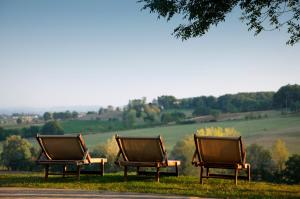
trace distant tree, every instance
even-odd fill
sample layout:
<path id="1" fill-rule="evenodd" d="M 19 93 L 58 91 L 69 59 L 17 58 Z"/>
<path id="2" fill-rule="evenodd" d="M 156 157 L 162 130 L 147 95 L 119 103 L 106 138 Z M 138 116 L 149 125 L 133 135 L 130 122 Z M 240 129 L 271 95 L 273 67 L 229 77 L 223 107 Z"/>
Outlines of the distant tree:
<path id="1" fill-rule="evenodd" d="M 143 108 L 144 114 L 145 112 L 144 121 L 154 122 L 158 122 L 159 121 L 160 109 L 158 106 L 151 103 L 147 104 L 144 104 Z"/>
<path id="2" fill-rule="evenodd" d="M 11 170 L 25 170 L 31 165 L 31 161 L 32 153 L 31 155 L 32 148 L 31 144 L 25 139 L 23 139 L 19 136 L 13 135 L 9 137 L 8 137 L 4 143 L 3 146 L 3 150 L 1 154 L 1 159 L 4 166 Z"/>
<path id="3" fill-rule="evenodd" d="M 70 111 L 66 111 L 64 114 L 64 119 L 71 119 L 72 117 L 72 113 Z"/>
<path id="4" fill-rule="evenodd" d="M 288 84 L 289 85 L 283 86 L 274 94 L 273 101 L 274 108 L 282 109 L 294 111 L 299 111 L 300 107 L 299 105 L 300 103 L 300 85 L 294 84 L 296 85 L 292 85 Z"/>
<path id="5" fill-rule="evenodd" d="M 53 135 L 57 134 L 59 135 L 60 134 L 64 134 L 64 131 L 61 125 L 56 121 L 49 121 L 51 122 L 47 122 L 46 125 L 45 123 L 41 129 L 41 133 L 44 134 L 55 134 Z"/>
<path id="6" fill-rule="evenodd" d="M 136 110 L 132 109 L 128 110 L 123 112 L 123 121 L 125 125 L 125 126 L 130 127 L 134 126 L 134 125 L 136 121 Z"/>
<path id="7" fill-rule="evenodd" d="M 132 109 L 136 111 L 136 117 L 141 118 L 142 118 L 142 115 L 144 111 L 144 106 L 146 103 L 146 98 L 144 97 L 141 99 L 136 99 L 130 100 L 127 106 L 128 111 L 129 110 Z"/>
<path id="8" fill-rule="evenodd" d="M 160 106 L 161 106 L 165 109 L 169 109 L 176 108 L 177 106 L 176 101 L 178 100 L 173 96 L 161 96 L 159 97 L 158 97 L 157 101 L 159 105 Z"/>
<path id="9" fill-rule="evenodd" d="M 263 148 L 263 147 L 256 144 L 251 144 L 253 145 L 248 146 L 246 150 L 247 157 L 247 161 L 251 164 L 251 178 L 255 180 L 263 180 L 272 181 L 275 170 L 275 165 L 273 161 L 272 162 L 272 157 L 270 151 L 267 150 Z"/>
<path id="10" fill-rule="evenodd" d="M 105 109 L 101 107 L 98 111 L 98 115 L 100 115 L 104 113 L 105 111 Z"/>
<path id="11" fill-rule="evenodd" d="M 107 108 L 108 111 L 114 111 L 114 107 L 112 105 L 108 105 Z"/>
<path id="12" fill-rule="evenodd" d="M 46 121 L 53 119 L 52 118 L 52 116 L 50 112 L 45 112 L 43 115 L 43 119 Z"/>
<path id="13" fill-rule="evenodd" d="M 73 119 L 77 119 L 78 117 L 78 112 L 74 111 L 72 113 L 72 117 Z"/>
<path id="14" fill-rule="evenodd" d="M 21 136 L 27 138 L 31 137 L 35 137 L 40 131 L 40 127 L 38 126 L 31 126 L 28 128 L 22 128 L 21 132 Z"/>
<path id="15" fill-rule="evenodd" d="M 19 118 L 16 120 L 17 124 L 22 124 L 22 120 L 23 119 Z"/>
<path id="16" fill-rule="evenodd" d="M 272 157 L 276 165 L 277 169 L 279 172 L 280 174 L 283 170 L 285 165 L 285 163 L 288 158 L 288 154 L 289 156 L 288 150 L 285 145 L 285 142 L 283 140 L 279 139 L 278 138 L 274 144 L 273 143 L 272 150 Z"/>
<path id="17" fill-rule="evenodd" d="M 6 134 L 4 128 L 0 126 L 0 141 L 4 140 L 6 138 Z"/>
<path id="18" fill-rule="evenodd" d="M 300 8 L 298 0 L 276 0 L 254 1 L 239 0 L 233 1 L 215 1 L 195 0 L 191 1 L 183 0 L 138 0 L 145 5 L 141 9 L 148 9 L 152 12 L 157 13 L 159 18 L 163 17 L 169 20 L 175 16 L 182 16 L 184 22 L 174 29 L 174 35 L 183 39 L 183 40 L 204 35 L 212 26 L 216 26 L 221 22 L 225 21 L 226 16 L 233 11 L 236 6 L 241 10 L 241 20 L 246 22 L 249 30 L 254 30 L 256 35 L 262 31 L 266 31 L 286 28 L 286 31 L 290 34 L 290 38 L 286 43 L 292 45 L 298 42 L 300 38 L 300 26 L 299 22 L 300 18 Z"/>
<path id="19" fill-rule="evenodd" d="M 98 114 L 94 111 L 89 111 L 88 110 L 87 115 L 89 115 Z"/>
<path id="20" fill-rule="evenodd" d="M 283 172 L 284 173 L 284 177 L 286 181 L 287 182 L 293 184 L 299 184 L 300 182 L 300 155 L 295 154 L 290 157 L 289 158 L 286 163 L 285 162 L 286 167 Z"/>

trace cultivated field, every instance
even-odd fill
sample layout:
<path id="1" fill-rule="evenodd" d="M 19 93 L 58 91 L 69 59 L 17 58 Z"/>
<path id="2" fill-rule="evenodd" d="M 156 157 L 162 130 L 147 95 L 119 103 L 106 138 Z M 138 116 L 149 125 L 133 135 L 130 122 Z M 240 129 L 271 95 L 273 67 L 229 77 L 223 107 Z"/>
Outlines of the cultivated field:
<path id="1" fill-rule="evenodd" d="M 89 147 L 92 148 L 99 144 L 103 143 L 117 133 L 117 134 L 131 136 L 154 136 L 161 135 L 164 139 L 168 150 L 172 149 L 176 142 L 186 136 L 192 135 L 197 129 L 207 127 L 230 127 L 234 128 L 238 130 L 245 141 L 246 145 L 253 143 L 258 143 L 268 148 L 272 145 L 275 140 L 279 138 L 283 139 L 286 143 L 288 148 L 291 153 L 300 153 L 300 116 L 278 116 L 278 117 L 249 120 L 215 122 L 201 123 L 185 125 L 175 125 L 160 127 L 140 129 L 120 131 L 118 132 L 98 133 L 88 134 L 84 134 L 85 139 Z"/>
<path id="2" fill-rule="evenodd" d="M 244 139 L 246 145 L 250 145 L 252 143 L 257 143 L 269 149 L 277 138 L 283 139 L 286 143 L 290 153 L 300 153 L 300 115 L 281 116 L 278 112 L 267 112 L 269 117 L 265 118 L 248 120 L 237 120 L 217 122 L 207 122 L 184 125 L 169 125 L 157 127 L 111 132 L 100 132 L 103 127 L 104 122 L 93 120 L 95 121 L 83 121 L 73 120 L 61 122 L 66 133 L 74 133 L 82 132 L 88 145 L 91 150 L 98 145 L 104 143 L 108 139 L 112 138 L 116 134 L 131 136 L 155 136 L 159 135 L 163 136 L 168 151 L 170 151 L 177 141 L 184 138 L 186 136 L 191 136 L 197 129 L 207 127 L 231 127 L 237 129 Z M 35 138 L 29 140 L 34 144 L 36 144 Z M 2 149 L 2 144 L 0 141 L 0 153 Z M 110 125 L 119 125 L 119 123 L 117 122 Z"/>

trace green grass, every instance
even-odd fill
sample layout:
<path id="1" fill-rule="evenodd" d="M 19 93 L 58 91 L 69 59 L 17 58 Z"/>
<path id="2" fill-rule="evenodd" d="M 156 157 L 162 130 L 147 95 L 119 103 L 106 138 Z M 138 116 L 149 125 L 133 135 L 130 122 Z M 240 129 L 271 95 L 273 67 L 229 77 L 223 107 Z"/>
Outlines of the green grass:
<path id="1" fill-rule="evenodd" d="M 211 179 L 208 181 L 205 180 L 203 185 L 199 184 L 199 179 L 196 177 L 188 177 L 182 176 L 177 178 L 175 177 L 161 177 L 160 183 L 155 182 L 153 177 L 140 177 L 133 175 L 129 175 L 128 181 L 124 183 L 122 174 L 108 174 L 103 177 L 97 176 L 86 176 L 82 175 L 80 181 L 77 181 L 75 177 L 62 178 L 61 176 L 49 177 L 48 181 L 44 181 L 42 173 L 31 173 L 27 174 L 0 174 L 0 186 L 5 187 L 19 187 L 42 188 L 80 189 L 83 190 L 105 191 L 124 192 L 156 193 L 160 194 L 183 195 L 205 197 L 230 198 L 300 198 L 300 185 L 291 185 L 277 184 L 258 182 L 250 182 L 250 183 L 239 180 L 237 187 L 232 180 L 227 180 Z"/>
<path id="2" fill-rule="evenodd" d="M 83 133 L 90 132 L 88 133 L 99 132 L 104 132 L 111 131 L 115 129 L 120 129 L 125 128 L 122 122 L 118 121 L 107 121 L 89 120 L 65 120 L 67 121 L 62 121 L 60 122 L 66 134 L 67 133 L 79 133 L 79 132 Z"/>
<path id="3" fill-rule="evenodd" d="M 170 151 L 177 141 L 183 138 L 188 135 L 192 135 L 197 129 L 207 127 L 231 127 L 235 128 L 240 132 L 243 137 L 245 141 L 246 145 L 256 142 L 264 145 L 268 148 L 270 148 L 275 138 L 280 138 L 284 140 L 287 144 L 287 146 L 291 153 L 300 153 L 300 116 L 291 116 L 289 117 L 279 117 L 250 120 L 228 121 L 220 122 L 204 123 L 200 123 L 185 125 L 178 125 L 159 127 L 141 129 L 129 130 L 114 132 L 105 133 L 87 134 L 84 135 L 86 141 L 89 147 L 92 148 L 104 142 L 115 134 L 117 133 L 121 135 L 134 136 L 153 136 L 162 135 L 166 144 L 167 149 Z"/>

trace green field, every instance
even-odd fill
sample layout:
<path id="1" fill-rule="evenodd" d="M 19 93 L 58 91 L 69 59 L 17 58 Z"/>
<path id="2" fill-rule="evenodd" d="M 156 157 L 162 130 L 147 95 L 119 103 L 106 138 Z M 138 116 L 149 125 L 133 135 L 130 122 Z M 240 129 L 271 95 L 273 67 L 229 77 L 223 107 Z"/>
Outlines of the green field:
<path id="1" fill-rule="evenodd" d="M 192 135 L 197 129 L 207 127 L 230 127 L 234 128 L 238 130 L 245 141 L 246 145 L 253 143 L 258 143 L 268 148 L 270 147 L 277 138 L 283 139 L 286 143 L 288 148 L 291 153 L 300 153 L 300 116 L 290 116 L 288 117 L 281 117 L 267 118 L 252 120 L 228 121 L 221 122 L 201 123 L 185 125 L 175 125 L 160 127 L 140 129 L 103 133 L 84 134 L 85 139 L 89 147 L 92 148 L 99 144 L 103 143 L 117 133 L 117 134 L 131 136 L 155 136 L 159 135 L 163 136 L 166 146 L 168 150 L 172 149 L 176 142 L 181 139 L 188 135 Z"/>
<path id="2" fill-rule="evenodd" d="M 0 174 L 0 186 L 7 187 L 19 187 L 42 188 L 51 188 L 74 189 L 100 191 L 133 192 L 151 193 L 179 195 L 206 197 L 227 198 L 300 198 L 300 185 L 292 185 L 278 184 L 259 182 L 247 182 L 239 180 L 237 187 L 232 180 L 228 180 L 210 179 L 209 181 L 205 180 L 203 185 L 200 184 L 198 177 L 187 176 L 173 177 L 161 177 L 160 183 L 155 182 L 153 176 L 148 177 L 136 176 L 130 173 L 128 181 L 124 183 L 122 173 L 112 174 L 108 174 L 103 177 L 97 176 L 86 176 L 82 175 L 80 181 L 78 181 L 73 177 L 62 178 L 61 176 L 51 177 L 46 182 L 43 178 L 42 173 L 14 174 Z"/>
<path id="3" fill-rule="evenodd" d="M 274 141 L 279 138 L 284 140 L 291 154 L 294 153 L 300 153 L 300 115 L 284 116 L 276 114 L 271 117 L 251 120 L 237 120 L 218 122 L 214 122 L 198 123 L 186 125 L 169 125 L 157 127 L 129 130 L 109 132 L 100 132 L 103 125 L 101 121 L 83 121 L 73 120 L 62 122 L 63 127 L 67 133 L 82 132 L 89 147 L 91 149 L 100 144 L 104 143 L 107 139 L 111 138 L 116 134 L 131 136 L 155 136 L 159 135 L 163 136 L 168 151 L 170 151 L 177 141 L 184 138 L 185 136 L 192 135 L 197 129 L 207 127 L 231 127 L 237 129 L 244 139 L 246 145 L 253 143 L 257 143 L 266 147 L 266 148 L 270 148 Z M 35 144 L 35 138 L 30 140 Z M 0 152 L 2 147 L 0 142 Z"/>

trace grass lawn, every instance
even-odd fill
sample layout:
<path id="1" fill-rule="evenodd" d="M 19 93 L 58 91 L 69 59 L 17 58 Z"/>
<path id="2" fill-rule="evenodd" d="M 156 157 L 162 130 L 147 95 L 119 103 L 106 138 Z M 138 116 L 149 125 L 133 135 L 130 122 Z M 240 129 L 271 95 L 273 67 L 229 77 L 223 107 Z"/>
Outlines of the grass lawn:
<path id="1" fill-rule="evenodd" d="M 107 174 L 103 177 L 97 176 L 86 176 L 82 175 L 80 181 L 77 181 L 75 177 L 62 178 L 61 176 L 49 177 L 48 181 L 44 181 L 42 173 L 31 173 L 27 174 L 0 174 L 0 187 L 19 187 L 42 188 L 80 189 L 84 190 L 103 191 L 126 192 L 135 192 L 180 195 L 206 197 L 229 198 L 300 198 L 300 185 L 291 185 L 275 184 L 259 182 L 250 182 L 250 183 L 240 180 L 236 187 L 233 180 L 208 179 L 209 181 L 205 180 L 203 185 L 199 184 L 199 178 L 182 176 L 177 178 L 175 177 L 161 177 L 161 183 L 154 182 L 154 177 L 140 177 L 133 175 L 129 175 L 129 181 L 124 183 L 122 174 Z"/>

